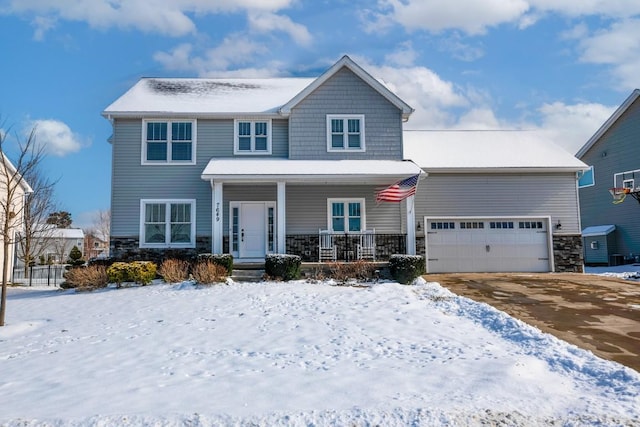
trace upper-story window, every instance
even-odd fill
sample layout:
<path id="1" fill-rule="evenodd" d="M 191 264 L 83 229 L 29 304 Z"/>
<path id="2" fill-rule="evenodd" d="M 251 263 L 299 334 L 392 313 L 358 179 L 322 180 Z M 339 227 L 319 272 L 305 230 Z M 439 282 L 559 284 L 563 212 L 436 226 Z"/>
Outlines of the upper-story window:
<path id="1" fill-rule="evenodd" d="M 365 151 L 364 115 L 327 115 L 327 151 Z"/>
<path id="2" fill-rule="evenodd" d="M 195 163 L 195 141 L 194 137 L 195 131 L 195 121 L 188 121 L 148 120 L 143 122 L 143 149 L 142 164 L 165 164 L 170 163 L 191 164 Z"/>
<path id="3" fill-rule="evenodd" d="M 234 154 L 271 154 L 271 120 L 262 121 L 242 120 L 235 120 L 234 141 Z"/>

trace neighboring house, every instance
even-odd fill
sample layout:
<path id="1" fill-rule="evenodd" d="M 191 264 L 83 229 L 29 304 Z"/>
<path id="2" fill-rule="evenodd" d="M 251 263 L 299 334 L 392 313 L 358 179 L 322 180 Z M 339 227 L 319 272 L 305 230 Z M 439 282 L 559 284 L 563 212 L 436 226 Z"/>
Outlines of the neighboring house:
<path id="1" fill-rule="evenodd" d="M 419 164 L 426 173 L 426 178 L 420 182 L 415 200 L 417 226 L 421 228 L 418 238 L 419 253 L 426 253 L 428 272 L 569 271 L 582 272 L 582 254 L 578 205 L 577 174 L 587 167 L 571 154 L 548 140 L 542 132 L 526 131 L 451 130 L 447 131 L 404 131 L 405 156 Z"/>
<path id="2" fill-rule="evenodd" d="M 0 162 L 0 167 L 6 164 L 7 170 L 0 172 L 0 227 L 4 227 L 5 223 L 5 216 L 7 212 L 10 217 L 8 233 L 0 232 L 0 275 L 3 270 L 8 272 L 7 277 L 11 278 L 14 263 L 16 246 L 15 243 L 16 234 L 20 232 L 24 226 L 23 218 L 24 212 L 25 196 L 33 191 L 29 185 L 17 172 L 15 167 L 2 152 L 3 159 Z M 5 255 L 4 250 L 5 237 L 9 241 L 6 270 L 4 264 Z M 7 176 L 20 181 L 10 182 L 7 186 Z M 8 192 L 13 192 L 12 197 L 8 198 Z"/>
<path id="3" fill-rule="evenodd" d="M 84 234 L 84 249 L 83 256 L 88 260 L 94 258 L 103 258 L 108 257 L 109 253 L 108 237 L 104 238 L 98 233 L 93 232 L 89 232 Z"/>
<path id="4" fill-rule="evenodd" d="M 555 159 L 530 165 L 493 166 L 479 170 L 475 164 L 437 170 L 411 160 L 430 159 L 430 135 L 426 137 L 416 159 L 406 153 L 403 143 L 403 124 L 414 110 L 345 55 L 319 78 L 237 79 L 189 79 L 143 78 L 102 113 L 111 122 L 113 158 L 110 247 L 112 256 L 127 258 L 155 258 L 167 251 L 233 253 L 236 262 L 263 260 L 266 253 L 287 253 L 300 255 L 305 262 L 323 259 L 352 260 L 364 256 L 381 261 L 396 253 L 416 254 L 434 251 L 434 242 L 424 243 L 424 226 L 431 228 L 433 219 L 436 228 L 463 218 L 470 228 L 487 218 L 486 230 L 493 230 L 490 223 L 520 224 L 545 236 L 547 254 L 534 250 L 522 257 L 547 257 L 546 263 L 518 262 L 517 266 L 485 264 L 486 268 L 552 271 L 581 270 L 580 232 L 577 205 L 576 172 L 585 166 L 565 152 L 558 166 Z M 398 203 L 376 202 L 376 192 L 411 177 L 421 178 L 416 193 Z M 517 250 L 529 251 L 531 233 L 517 237 Z M 504 187 L 490 180 L 514 182 L 506 189 L 514 192 L 504 196 Z M 523 200 L 523 204 L 497 205 L 507 198 Z M 524 200 L 532 190 L 541 192 L 529 201 Z M 491 153 L 491 148 L 475 147 L 478 153 Z M 567 262 L 565 255 L 572 251 L 579 254 Z M 467 269 L 448 263 L 446 269 Z M 542 204 L 560 199 L 558 206 Z M 499 235 L 507 242 L 512 237 Z M 562 194 L 566 187 L 574 190 Z"/>
<path id="5" fill-rule="evenodd" d="M 585 264 L 595 264 L 616 265 L 626 262 L 640 262 L 640 89 L 636 89 L 575 155 L 589 166 L 590 170 L 580 179 L 580 204 L 584 240 Z"/>
<path id="6" fill-rule="evenodd" d="M 50 224 L 44 224 L 38 226 L 33 238 L 33 254 L 37 254 L 36 264 L 43 264 L 47 263 L 62 264 L 68 260 L 71 249 L 75 246 L 82 252 L 84 247 L 84 233 L 82 229 L 74 228 L 58 228 L 54 225 Z M 16 263 L 17 268 L 24 266 L 24 262 L 17 258 Z"/>

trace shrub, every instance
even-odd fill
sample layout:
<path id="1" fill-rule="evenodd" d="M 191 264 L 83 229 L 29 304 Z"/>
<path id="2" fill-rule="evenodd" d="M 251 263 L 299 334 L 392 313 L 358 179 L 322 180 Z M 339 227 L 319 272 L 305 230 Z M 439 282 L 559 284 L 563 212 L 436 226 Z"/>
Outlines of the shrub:
<path id="1" fill-rule="evenodd" d="M 156 277 L 156 267 L 155 263 L 148 261 L 135 261 L 130 263 L 118 262 L 113 263 L 107 270 L 108 280 L 119 285 L 124 282 L 133 282 L 145 285 L 151 282 Z"/>
<path id="2" fill-rule="evenodd" d="M 73 246 L 69 254 L 69 258 L 67 259 L 66 263 L 71 265 L 72 266 L 79 266 L 84 264 L 85 262 L 82 258 L 82 253 L 77 246 Z"/>
<path id="3" fill-rule="evenodd" d="M 398 282 L 404 284 L 410 284 L 413 280 L 422 275 L 425 274 L 425 260 L 423 256 L 413 255 L 391 255 L 389 262 L 389 268 L 392 278 Z"/>
<path id="4" fill-rule="evenodd" d="M 201 284 L 205 284 L 224 283 L 228 274 L 226 267 L 223 266 L 211 260 L 205 260 L 207 259 L 196 262 L 192 269 L 192 274 L 197 283 Z"/>
<path id="5" fill-rule="evenodd" d="M 204 253 L 200 254 L 196 257 L 196 263 L 204 261 L 210 261 L 225 268 L 227 276 L 231 276 L 233 271 L 233 254 L 218 254 Z"/>
<path id="6" fill-rule="evenodd" d="M 376 267 L 373 263 L 362 260 L 357 260 L 357 261 L 345 263 L 332 263 L 330 266 L 331 277 L 339 283 L 346 283 L 350 280 L 368 281 L 373 279 L 376 274 Z"/>
<path id="7" fill-rule="evenodd" d="M 301 260 L 300 256 L 284 254 L 270 254 L 265 256 L 265 272 L 267 276 L 287 281 L 300 278 L 301 272 L 300 273 Z"/>
<path id="8" fill-rule="evenodd" d="M 178 259 L 168 259 L 163 261 L 158 271 L 162 277 L 165 282 L 170 283 L 176 283 L 184 281 L 188 278 L 189 268 L 189 264 L 187 261 Z"/>
<path id="9" fill-rule="evenodd" d="M 109 283 L 105 267 L 101 266 L 90 266 L 88 267 L 82 267 L 70 269 L 64 273 L 64 278 L 67 280 L 60 286 L 64 288 L 75 288 L 81 290 L 92 290 L 105 287 Z"/>

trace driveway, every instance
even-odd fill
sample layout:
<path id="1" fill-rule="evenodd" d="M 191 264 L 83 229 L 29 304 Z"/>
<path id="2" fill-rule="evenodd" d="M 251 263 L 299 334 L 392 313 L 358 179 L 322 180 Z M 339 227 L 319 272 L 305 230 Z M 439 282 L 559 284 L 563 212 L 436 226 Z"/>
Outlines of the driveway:
<path id="1" fill-rule="evenodd" d="M 439 283 L 456 294 L 488 304 L 544 331 L 604 358 L 621 363 L 640 372 L 640 283 L 588 274 L 566 273 L 531 274 L 526 273 L 461 273 L 457 274 L 429 274 L 424 276 L 427 281 Z"/>

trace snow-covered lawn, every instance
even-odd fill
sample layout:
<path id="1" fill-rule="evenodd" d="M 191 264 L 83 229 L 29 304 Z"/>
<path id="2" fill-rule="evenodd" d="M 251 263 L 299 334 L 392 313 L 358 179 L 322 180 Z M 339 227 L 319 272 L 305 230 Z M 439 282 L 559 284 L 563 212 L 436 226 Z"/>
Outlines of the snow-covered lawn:
<path id="1" fill-rule="evenodd" d="M 123 426 L 314 425 L 395 426 L 480 425 L 484 422 L 512 426 L 561 425 L 640 426 L 640 374 L 545 334 L 486 305 L 456 296 L 436 284 L 419 281 L 413 287 L 384 282 L 355 288 L 299 281 L 284 283 L 237 283 L 200 288 L 186 284 L 109 289 L 88 293 L 45 289 L 10 288 L 6 328 L 0 328 L 0 426 Z"/>

